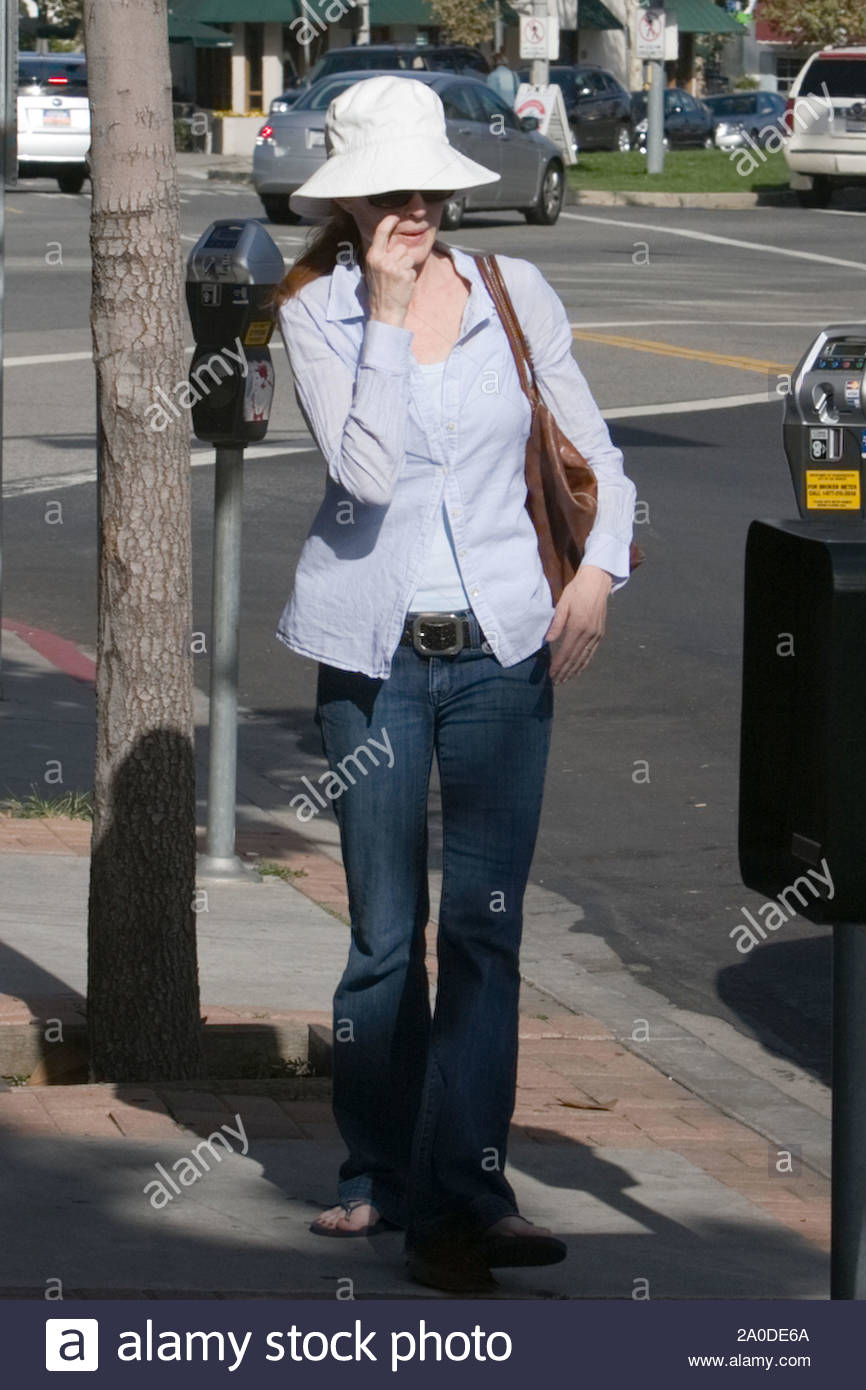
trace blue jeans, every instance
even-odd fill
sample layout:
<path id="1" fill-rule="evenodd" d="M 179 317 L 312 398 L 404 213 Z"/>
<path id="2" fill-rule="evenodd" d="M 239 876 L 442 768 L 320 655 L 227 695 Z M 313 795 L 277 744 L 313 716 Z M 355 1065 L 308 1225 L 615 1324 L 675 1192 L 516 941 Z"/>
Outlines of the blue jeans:
<path id="1" fill-rule="evenodd" d="M 336 1122 L 349 1152 L 339 1172 L 339 1200 L 362 1197 L 406 1231 L 407 1250 L 426 1236 L 449 1230 L 479 1231 L 517 1210 L 514 1193 L 504 1174 L 508 1132 L 515 1097 L 522 903 L 538 830 L 553 708 L 549 645 L 509 669 L 482 648 L 477 620 L 470 618 L 474 644 L 452 657 L 426 657 L 409 646 L 398 647 L 388 680 L 319 665 L 316 717 L 328 763 L 347 785 L 333 801 L 340 831 L 352 926 L 349 960 L 334 997 L 333 1099 Z M 427 801 L 433 751 L 438 757 L 443 823 L 443 879 L 438 932 L 438 978 L 434 1014 L 430 1013 L 424 932 L 429 915 Z"/>

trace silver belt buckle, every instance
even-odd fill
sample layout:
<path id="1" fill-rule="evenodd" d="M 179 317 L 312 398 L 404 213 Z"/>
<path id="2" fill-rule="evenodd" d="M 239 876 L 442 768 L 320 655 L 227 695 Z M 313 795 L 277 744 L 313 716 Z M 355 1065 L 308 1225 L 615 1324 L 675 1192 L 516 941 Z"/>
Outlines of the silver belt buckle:
<path id="1" fill-rule="evenodd" d="M 454 618 L 444 618 L 439 614 L 420 613 L 412 617 L 412 645 L 418 653 L 424 655 L 448 656 L 458 654 L 464 648 L 463 635 L 460 629 L 461 620 Z"/>

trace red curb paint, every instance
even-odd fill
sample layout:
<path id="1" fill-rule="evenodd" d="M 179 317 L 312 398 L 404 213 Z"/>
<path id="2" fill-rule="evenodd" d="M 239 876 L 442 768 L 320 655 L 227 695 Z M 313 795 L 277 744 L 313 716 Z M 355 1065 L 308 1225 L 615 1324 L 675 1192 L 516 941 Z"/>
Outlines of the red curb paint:
<path id="1" fill-rule="evenodd" d="M 14 632 L 35 651 L 44 657 L 54 666 L 72 678 L 91 683 L 95 682 L 96 666 L 95 661 L 83 654 L 74 643 L 55 634 L 13 620 L 2 619 L 2 628 Z"/>

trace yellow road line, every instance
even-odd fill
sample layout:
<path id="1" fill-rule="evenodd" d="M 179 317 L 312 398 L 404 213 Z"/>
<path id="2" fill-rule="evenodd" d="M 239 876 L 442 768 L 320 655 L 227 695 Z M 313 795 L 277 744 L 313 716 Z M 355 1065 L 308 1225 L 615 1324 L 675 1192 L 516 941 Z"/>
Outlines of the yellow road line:
<path id="1" fill-rule="evenodd" d="M 575 339 L 596 342 L 612 346 L 667 356 L 704 362 L 767 375 L 768 371 L 791 371 L 792 367 L 788 364 L 742 356 L 722 354 L 676 346 L 662 341 L 638 339 L 624 336 L 594 332 L 574 328 L 572 333 Z"/>

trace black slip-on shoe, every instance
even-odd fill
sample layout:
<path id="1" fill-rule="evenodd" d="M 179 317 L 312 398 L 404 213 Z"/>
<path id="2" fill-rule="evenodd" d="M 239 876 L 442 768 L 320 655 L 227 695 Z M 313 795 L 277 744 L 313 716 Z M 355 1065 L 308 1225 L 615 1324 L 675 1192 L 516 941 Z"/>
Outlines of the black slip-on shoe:
<path id="1" fill-rule="evenodd" d="M 486 1234 L 482 1233 L 478 1240 L 478 1250 L 487 1267 L 530 1267 L 556 1264 L 564 1260 L 569 1252 L 564 1242 L 553 1236 L 517 1234 Z"/>
<path id="2" fill-rule="evenodd" d="M 407 1252 L 407 1264 L 411 1277 L 420 1284 L 455 1293 L 485 1293 L 499 1288 L 499 1284 L 493 1277 L 485 1260 L 475 1244 L 450 1238 L 441 1239 L 433 1238 Z"/>

